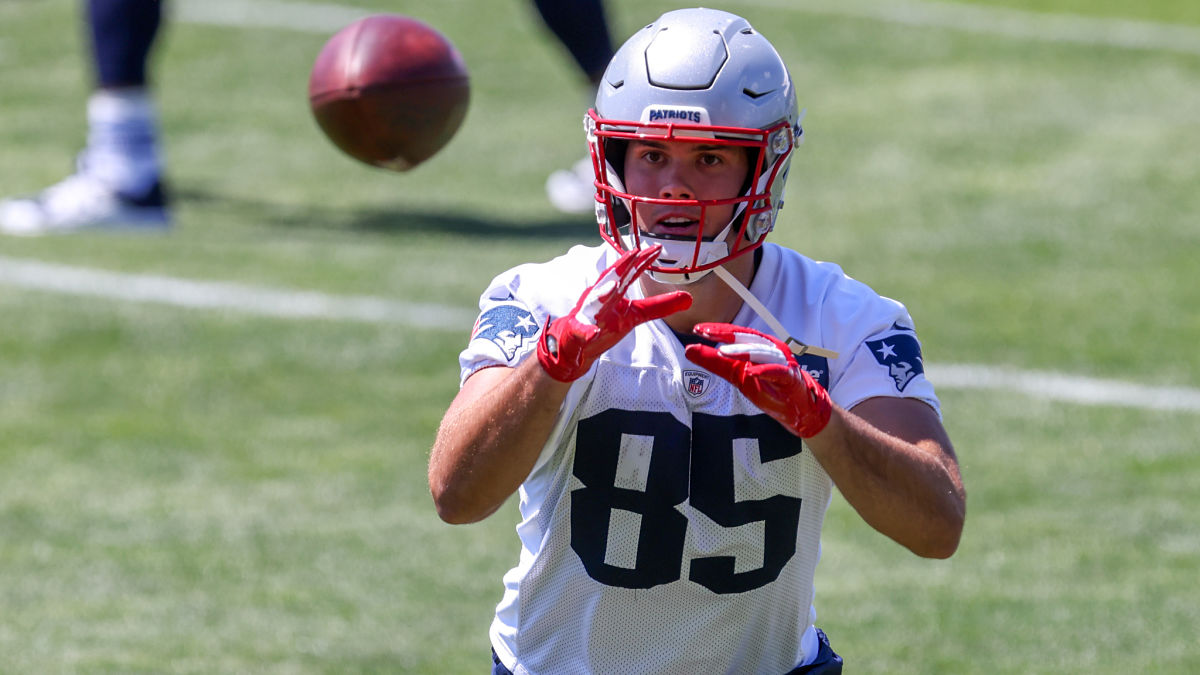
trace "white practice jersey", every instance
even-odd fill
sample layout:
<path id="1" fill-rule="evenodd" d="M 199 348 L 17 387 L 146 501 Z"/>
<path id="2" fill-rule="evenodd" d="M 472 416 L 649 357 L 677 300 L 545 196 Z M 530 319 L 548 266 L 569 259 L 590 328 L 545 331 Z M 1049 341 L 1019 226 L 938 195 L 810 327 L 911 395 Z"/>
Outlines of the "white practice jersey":
<path id="1" fill-rule="evenodd" d="M 814 574 L 820 554 L 820 532 L 832 491 L 832 481 L 801 441 L 757 408 L 729 383 L 686 360 L 681 339 L 661 320 L 643 324 L 597 360 L 587 375 L 572 385 L 552 434 L 520 491 L 520 562 L 504 576 L 505 589 L 490 630 L 492 647 L 513 673 L 739 673 L 782 674 L 815 658 Z M 918 343 L 906 308 L 845 275 L 837 265 L 815 261 L 768 243 L 750 289 L 799 341 L 839 352 L 835 360 L 806 354 L 797 360 L 845 409 L 873 396 L 915 397 L 939 408 L 932 386 L 925 377 Z M 567 315 L 579 297 L 617 257 L 609 246 L 577 247 L 551 262 L 519 266 L 497 277 L 480 299 L 481 314 L 460 360 L 463 380 L 485 366 L 514 366 L 533 355 L 547 318 Z M 750 307 L 744 306 L 733 323 L 772 332 Z M 635 283 L 629 297 L 641 296 Z"/>

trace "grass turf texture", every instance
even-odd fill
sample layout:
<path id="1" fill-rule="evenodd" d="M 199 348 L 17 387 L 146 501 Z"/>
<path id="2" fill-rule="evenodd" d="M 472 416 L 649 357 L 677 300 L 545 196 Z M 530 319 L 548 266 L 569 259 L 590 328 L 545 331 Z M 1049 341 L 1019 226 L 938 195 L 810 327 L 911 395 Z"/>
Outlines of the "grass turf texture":
<path id="1" fill-rule="evenodd" d="M 287 321 L 54 295 L 0 286 L 0 669 L 5 672 L 110 672 L 447 673 L 487 671 L 486 629 L 504 570 L 516 560 L 515 507 L 477 525 L 455 528 L 438 522 L 423 483 L 426 452 L 438 419 L 457 387 L 456 355 L 467 331 L 433 331 L 326 321 Z M 788 203 L 773 239 L 828 260 L 911 307 L 930 362 L 1063 371 L 1157 385 L 1200 386 L 1198 247 L 1200 56 L 1029 40 L 802 11 L 804 3 L 728 2 L 772 38 L 794 69 L 809 136 L 793 163 Z M 122 271 L 471 306 L 489 278 L 515 262 L 548 258 L 576 241 L 596 241 L 593 224 L 552 212 L 541 193 L 546 172 L 577 160 L 583 150 L 579 120 L 588 99 L 565 57 L 522 4 L 379 2 L 346 5 L 414 14 L 438 26 L 462 49 L 472 73 L 472 108 L 458 136 L 430 163 L 405 176 L 372 170 L 338 154 L 310 120 L 304 94 L 308 68 L 326 34 L 172 23 L 155 64 L 178 227 L 166 237 L 85 236 L 0 242 L 1 255 Z M 1200 666 L 1198 487 L 1200 415 L 1048 403 L 1007 392 L 940 390 L 971 498 L 962 549 L 949 561 L 920 561 L 868 529 L 838 497 L 831 509 L 817 582 L 819 621 L 856 673 L 1195 672 Z M 0 184 L 6 193 L 33 191 L 62 177 L 84 137 L 85 72 L 76 2 L 0 3 Z M 1197 25 L 1192 3 L 1093 4 L 1097 16 Z M 673 5 L 619 0 L 609 5 L 616 35 L 626 35 Z M 1043 11 L 1089 12 L 1093 3 L 988 3 Z"/>

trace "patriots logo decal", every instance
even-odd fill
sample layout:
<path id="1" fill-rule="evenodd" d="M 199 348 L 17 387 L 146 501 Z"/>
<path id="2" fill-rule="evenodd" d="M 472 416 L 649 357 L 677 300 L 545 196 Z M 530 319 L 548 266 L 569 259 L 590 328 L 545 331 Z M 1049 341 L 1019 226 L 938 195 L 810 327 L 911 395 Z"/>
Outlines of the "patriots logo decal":
<path id="1" fill-rule="evenodd" d="M 866 343 L 876 361 L 882 366 L 887 367 L 898 391 L 903 391 L 913 378 L 924 372 L 923 360 L 919 343 L 913 334 L 900 333 Z"/>
<path id="2" fill-rule="evenodd" d="M 516 304 L 501 304 L 484 311 L 477 320 L 472 331 L 471 340 L 482 339 L 489 340 L 498 346 L 504 354 L 506 359 L 511 362 L 522 348 L 539 333 L 540 329 L 531 312 Z"/>

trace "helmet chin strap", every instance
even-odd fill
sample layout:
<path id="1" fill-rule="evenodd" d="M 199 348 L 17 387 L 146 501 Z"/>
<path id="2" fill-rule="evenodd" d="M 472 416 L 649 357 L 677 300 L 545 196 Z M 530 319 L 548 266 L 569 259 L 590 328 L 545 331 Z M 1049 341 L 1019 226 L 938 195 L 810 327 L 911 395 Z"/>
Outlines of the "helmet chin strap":
<path id="1" fill-rule="evenodd" d="M 839 358 L 838 352 L 802 343 L 791 335 L 781 323 L 757 297 L 730 272 L 722 264 L 713 268 L 692 273 L 668 274 L 651 270 L 647 272 L 653 280 L 663 283 L 680 285 L 692 283 L 712 272 L 734 291 L 758 316 L 762 318 L 795 355 L 811 354 L 831 359 Z M 681 258 L 690 257 L 695 249 L 694 241 L 670 239 L 643 234 L 641 240 L 664 245 L 659 259 L 666 257 L 668 263 L 677 262 Z M 728 246 L 724 241 L 732 227 L 732 222 L 712 240 L 702 243 L 698 260 L 701 264 L 727 255 Z M 626 235 L 626 246 L 633 248 L 632 235 Z"/>
<path id="2" fill-rule="evenodd" d="M 776 336 L 787 344 L 790 350 L 796 355 L 810 354 L 831 359 L 839 358 L 838 352 L 805 344 L 791 336 L 782 324 L 767 308 L 760 300 L 756 297 L 731 273 L 722 266 L 718 266 L 711 270 L 744 300 L 753 310 L 760 317 L 769 325 Z"/>

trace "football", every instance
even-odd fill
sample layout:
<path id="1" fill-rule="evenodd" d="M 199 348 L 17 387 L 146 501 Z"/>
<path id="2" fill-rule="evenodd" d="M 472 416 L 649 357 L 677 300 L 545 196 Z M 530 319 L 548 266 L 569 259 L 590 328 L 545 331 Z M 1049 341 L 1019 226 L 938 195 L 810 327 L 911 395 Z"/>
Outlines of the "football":
<path id="1" fill-rule="evenodd" d="M 420 20 L 401 15 L 381 14 L 363 18 L 336 32 L 321 49 L 311 71 L 308 88 L 310 106 L 317 123 L 332 143 L 350 156 L 371 165 L 395 171 L 408 171 L 431 157 L 447 144 L 464 121 L 469 101 L 469 75 L 461 54 L 443 34 Z"/>

